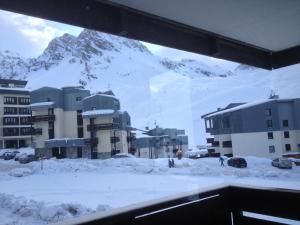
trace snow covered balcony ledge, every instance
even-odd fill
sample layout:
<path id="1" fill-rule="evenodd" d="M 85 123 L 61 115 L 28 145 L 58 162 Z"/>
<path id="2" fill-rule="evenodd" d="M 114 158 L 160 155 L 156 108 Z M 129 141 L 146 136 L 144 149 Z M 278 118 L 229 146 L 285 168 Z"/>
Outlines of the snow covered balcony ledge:
<path id="1" fill-rule="evenodd" d="M 300 201 L 300 191 L 285 189 L 226 184 L 223 184 L 173 196 L 157 199 L 142 203 L 136 204 L 130 206 L 97 213 L 62 222 L 57 225 L 86 224 L 93 225 L 103 224 L 118 225 L 123 224 L 140 225 L 161 224 L 192 225 L 233 225 L 270 225 L 299 224 L 300 218 L 299 209 L 291 203 Z"/>
<path id="2" fill-rule="evenodd" d="M 50 148 L 65 147 L 85 147 L 87 145 L 85 139 L 83 138 L 61 138 L 59 139 L 52 139 L 44 141 L 45 145 L 46 148 Z"/>
<path id="3" fill-rule="evenodd" d="M 48 102 L 43 102 L 33 103 L 28 106 L 32 109 L 30 110 L 40 110 L 44 109 L 53 108 L 57 105 L 56 104 L 55 102 L 50 101 Z"/>
<path id="4" fill-rule="evenodd" d="M 83 118 L 93 118 L 97 117 L 110 116 L 114 115 L 117 111 L 116 111 L 112 109 L 103 109 L 99 110 L 91 110 L 83 112 L 82 115 Z"/>

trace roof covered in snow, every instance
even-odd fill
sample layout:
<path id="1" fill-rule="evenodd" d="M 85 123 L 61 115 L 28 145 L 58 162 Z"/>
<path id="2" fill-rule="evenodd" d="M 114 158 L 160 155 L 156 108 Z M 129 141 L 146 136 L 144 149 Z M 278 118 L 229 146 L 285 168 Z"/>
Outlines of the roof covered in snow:
<path id="1" fill-rule="evenodd" d="M 234 107 L 227 109 L 218 111 L 214 113 L 204 115 L 203 118 L 207 118 L 213 116 L 219 115 L 230 112 L 235 111 L 242 109 L 248 108 L 254 106 L 277 100 L 278 99 L 263 99 L 265 100 L 254 101 L 256 102 L 247 103 Z"/>
<path id="2" fill-rule="evenodd" d="M 87 118 L 106 115 L 111 115 L 116 112 L 117 111 L 115 111 L 111 109 L 103 109 L 101 110 L 92 110 L 83 112 L 82 115 L 83 117 L 87 117 Z"/>
<path id="3" fill-rule="evenodd" d="M 51 101 L 47 102 L 43 102 L 33 103 L 29 105 L 32 109 L 42 109 L 55 106 L 56 103 Z"/>

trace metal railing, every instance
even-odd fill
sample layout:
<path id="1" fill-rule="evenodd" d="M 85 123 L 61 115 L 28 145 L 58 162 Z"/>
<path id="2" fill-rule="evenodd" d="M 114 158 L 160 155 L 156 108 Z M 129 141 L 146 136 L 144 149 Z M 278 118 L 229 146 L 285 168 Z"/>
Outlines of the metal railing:
<path id="1" fill-rule="evenodd" d="M 265 216 L 272 216 L 280 220 L 285 219 L 300 221 L 300 209 L 298 205 L 300 201 L 300 191 L 271 188 L 264 188 L 240 186 L 219 186 L 214 188 L 182 195 L 175 197 L 152 201 L 118 209 L 110 210 L 106 212 L 97 213 L 58 223 L 62 225 L 73 224 L 85 224 L 92 225 L 96 224 L 115 225 L 127 224 L 138 225 L 153 225 L 162 224 L 167 225 L 171 224 L 182 225 L 233 225 L 274 225 L 287 224 L 282 222 L 274 222 L 274 218 L 269 218 Z"/>
<path id="2" fill-rule="evenodd" d="M 116 129 L 118 128 L 118 124 L 114 123 L 105 123 L 103 124 L 94 124 L 92 125 L 88 124 L 87 126 L 87 130 L 89 131 L 93 130 L 91 131 L 102 130 L 111 130 Z"/>
<path id="3" fill-rule="evenodd" d="M 30 117 L 29 121 L 31 122 L 35 122 L 48 121 L 55 121 L 55 115 L 38 115 Z"/>

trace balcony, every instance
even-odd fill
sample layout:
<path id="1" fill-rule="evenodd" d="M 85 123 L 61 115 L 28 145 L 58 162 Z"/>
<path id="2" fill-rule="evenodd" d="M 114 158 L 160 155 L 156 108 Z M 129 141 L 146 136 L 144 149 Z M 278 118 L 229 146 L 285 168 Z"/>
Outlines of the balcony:
<path id="1" fill-rule="evenodd" d="M 127 208 L 121 209 L 112 213 L 99 213 L 72 220 L 72 224 L 108 224 L 112 225 L 125 224 L 139 225 L 162 224 L 191 225 L 233 225 L 282 225 L 287 223 L 273 222 L 272 218 L 260 217 L 260 215 L 265 216 L 272 216 L 281 219 L 285 219 L 300 220 L 299 208 L 292 204 L 300 202 L 300 191 L 281 189 L 272 189 L 253 187 L 245 187 L 229 185 L 222 185 L 205 191 L 179 195 L 167 199 L 154 201 L 150 203 L 142 203 L 133 207 L 129 206 Z M 284 211 L 281 207 L 284 206 Z"/>
<path id="2" fill-rule="evenodd" d="M 55 121 L 55 115 L 38 115 L 30 117 L 30 122 L 35 122 L 50 121 Z"/>
<path id="3" fill-rule="evenodd" d="M 222 146 L 226 148 L 231 148 L 232 146 L 232 141 L 223 141 Z"/>
<path id="4" fill-rule="evenodd" d="M 219 147 L 220 145 L 219 141 L 213 141 L 212 143 L 212 147 Z"/>
<path id="5" fill-rule="evenodd" d="M 127 142 L 131 142 L 135 140 L 137 138 L 134 136 L 128 136 L 127 138 Z"/>
<path id="6" fill-rule="evenodd" d="M 98 138 L 87 138 L 83 140 L 85 141 L 84 142 L 85 144 L 94 146 L 98 145 Z"/>
<path id="7" fill-rule="evenodd" d="M 214 142 L 214 138 L 206 138 L 207 142 L 208 143 L 212 144 Z"/>
<path id="8" fill-rule="evenodd" d="M 36 128 L 34 129 L 33 130 L 33 135 L 42 135 L 42 128 Z"/>
<path id="9" fill-rule="evenodd" d="M 111 143 L 116 143 L 120 141 L 120 138 L 118 137 L 111 137 L 110 140 Z"/>
<path id="10" fill-rule="evenodd" d="M 87 130 L 90 131 L 105 130 L 109 130 L 118 129 L 118 124 L 114 123 L 107 123 L 103 124 L 99 124 L 87 125 Z"/>

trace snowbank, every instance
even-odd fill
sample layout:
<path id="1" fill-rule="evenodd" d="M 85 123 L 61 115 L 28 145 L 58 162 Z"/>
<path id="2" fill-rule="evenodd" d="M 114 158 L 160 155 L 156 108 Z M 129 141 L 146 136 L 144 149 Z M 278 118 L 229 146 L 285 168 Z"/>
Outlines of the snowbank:
<path id="1" fill-rule="evenodd" d="M 80 204 L 70 203 L 66 203 L 54 205 L 48 205 L 43 202 L 39 202 L 31 200 L 27 200 L 22 197 L 16 197 L 12 195 L 2 194 L 0 192 L 0 208 L 8 210 L 15 216 L 24 217 L 22 218 L 30 217 L 36 219 L 36 224 L 43 224 L 56 222 L 71 218 L 77 217 L 83 215 L 94 213 L 97 211 L 104 211 L 110 208 L 108 205 L 99 205 L 95 211 L 89 208 L 85 207 Z"/>
<path id="2" fill-rule="evenodd" d="M 12 170 L 8 173 L 10 176 L 17 177 L 21 177 L 30 175 L 34 172 L 31 169 L 27 168 L 16 168 Z"/>

